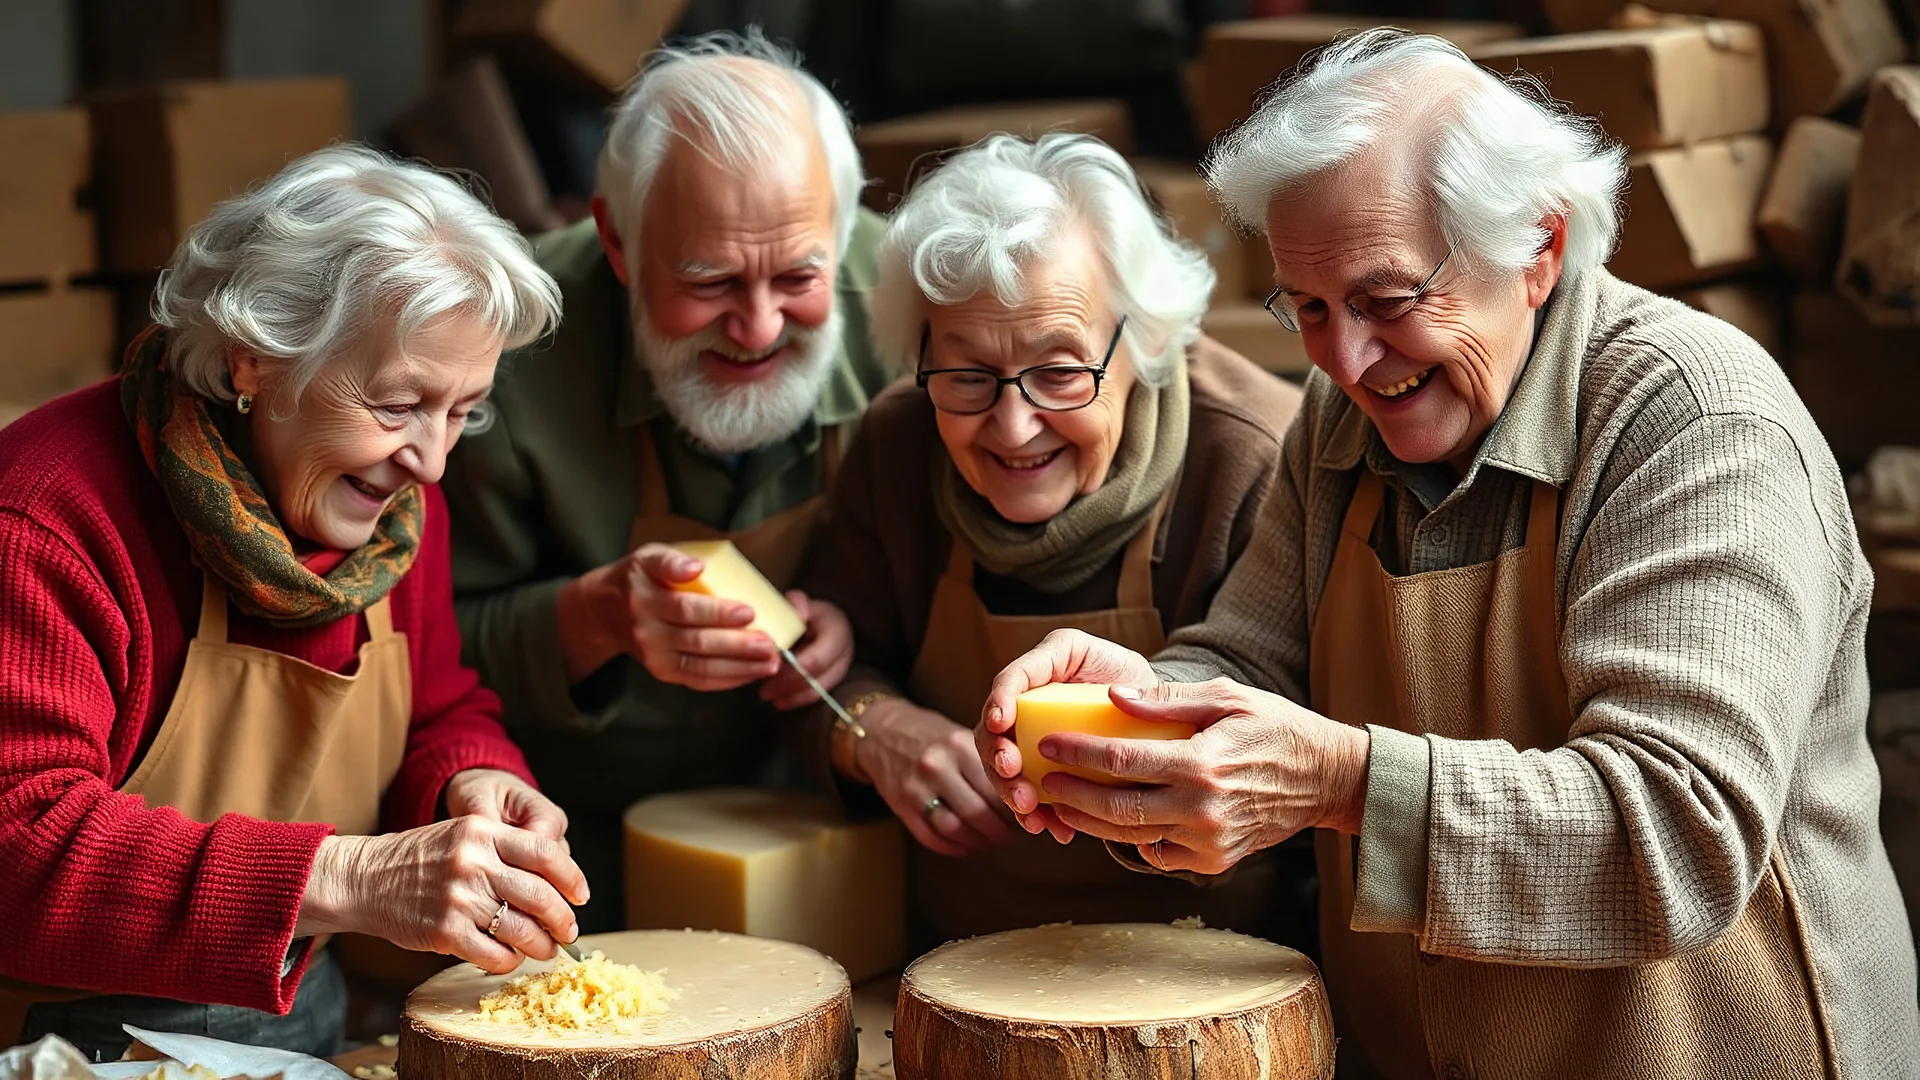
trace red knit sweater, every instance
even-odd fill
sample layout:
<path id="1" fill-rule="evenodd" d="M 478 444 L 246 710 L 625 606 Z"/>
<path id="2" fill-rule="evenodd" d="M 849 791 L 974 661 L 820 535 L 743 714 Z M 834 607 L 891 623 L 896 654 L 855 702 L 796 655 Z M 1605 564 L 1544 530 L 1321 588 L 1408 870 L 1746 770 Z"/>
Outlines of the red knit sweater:
<path id="1" fill-rule="evenodd" d="M 138 449 L 119 405 L 117 382 L 109 381 L 54 401 L 0 431 L 0 975 L 42 984 L 287 1011 L 306 966 L 305 957 L 282 974 L 314 853 L 330 826 L 263 822 L 230 814 L 208 826 L 115 790 L 136 767 L 166 714 L 199 620 L 201 581 L 184 534 Z M 498 699 L 462 663 L 452 603 L 447 509 L 440 491 L 427 491 L 426 528 L 417 561 L 391 594 L 394 626 L 409 637 L 414 715 L 403 763 L 384 800 L 384 825 L 396 831 L 432 822 L 445 781 L 462 769 L 491 766 L 529 777 L 524 760 L 500 727 Z M 282 631 L 231 609 L 229 640 L 296 656 L 327 670 L 348 673 L 367 634 L 359 617 L 312 630 Z"/>

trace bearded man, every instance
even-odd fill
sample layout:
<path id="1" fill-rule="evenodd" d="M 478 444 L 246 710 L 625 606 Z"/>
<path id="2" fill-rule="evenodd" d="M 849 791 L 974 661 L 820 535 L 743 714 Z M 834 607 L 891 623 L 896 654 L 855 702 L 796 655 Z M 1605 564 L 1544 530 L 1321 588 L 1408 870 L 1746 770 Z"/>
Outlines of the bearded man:
<path id="1" fill-rule="evenodd" d="M 701 563 L 667 546 L 677 540 L 729 537 L 783 589 L 799 569 L 850 426 L 887 379 L 868 344 L 867 299 L 882 222 L 857 206 L 863 177 L 846 115 L 824 87 L 762 38 L 714 35 L 656 53 L 614 110 L 599 167 L 593 219 L 537 240 L 537 258 L 564 290 L 565 321 L 555 337 L 507 358 L 491 401 L 491 429 L 463 440 L 444 481 L 454 523 L 454 582 L 466 656 L 504 700 L 508 727 L 573 823 L 568 838 L 594 892 L 579 918 L 583 932 L 620 928 L 624 918 L 621 812 L 636 799 L 665 790 L 752 781 L 764 775 L 775 748 L 777 715 L 815 700 L 763 633 L 747 630 L 751 609 L 671 588 L 698 575 Z M 845 672 L 852 650 L 846 618 L 830 605 L 789 593 L 810 625 L 797 659 L 830 686 Z"/>

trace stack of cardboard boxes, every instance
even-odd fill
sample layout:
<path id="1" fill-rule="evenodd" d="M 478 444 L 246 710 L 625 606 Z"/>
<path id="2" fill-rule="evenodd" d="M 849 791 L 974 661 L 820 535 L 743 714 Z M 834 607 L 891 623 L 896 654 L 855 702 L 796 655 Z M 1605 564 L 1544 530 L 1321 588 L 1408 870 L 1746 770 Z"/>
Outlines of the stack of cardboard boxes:
<path id="1" fill-rule="evenodd" d="M 0 112 L 0 156 L 9 166 L 0 184 L 0 378 L 0 424 L 47 400 L 110 375 L 126 342 L 147 323 L 153 285 L 181 239 L 218 202 L 278 172 L 286 161 L 344 138 L 348 123 L 346 85 L 341 79 L 259 81 L 182 81 L 90 96 L 85 105 L 54 110 Z"/>

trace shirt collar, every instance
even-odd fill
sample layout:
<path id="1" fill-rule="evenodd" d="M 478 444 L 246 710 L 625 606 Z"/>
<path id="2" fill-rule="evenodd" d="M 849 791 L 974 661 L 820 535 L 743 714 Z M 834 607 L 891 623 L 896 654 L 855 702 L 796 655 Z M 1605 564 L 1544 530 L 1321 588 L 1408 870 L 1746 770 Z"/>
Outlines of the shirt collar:
<path id="1" fill-rule="evenodd" d="M 1538 320 L 1533 346 L 1519 382 L 1457 488 L 1466 489 L 1484 464 L 1562 487 L 1571 478 L 1577 457 L 1577 410 L 1581 367 L 1597 301 L 1598 275 L 1582 274 L 1562 279 Z M 1410 467 L 1392 457 L 1370 419 L 1350 402 L 1335 423 L 1319 462 L 1321 467 L 1343 472 L 1365 460 L 1376 472 L 1393 473 Z"/>

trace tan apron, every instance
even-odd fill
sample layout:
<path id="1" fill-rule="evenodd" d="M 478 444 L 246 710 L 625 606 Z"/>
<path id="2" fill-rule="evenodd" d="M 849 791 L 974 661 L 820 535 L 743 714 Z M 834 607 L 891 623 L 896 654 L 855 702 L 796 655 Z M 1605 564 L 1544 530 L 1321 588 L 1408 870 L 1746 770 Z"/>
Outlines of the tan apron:
<path id="1" fill-rule="evenodd" d="M 152 745 L 118 791 L 143 796 L 149 808 L 171 806 L 193 820 L 208 824 L 229 812 L 272 822 L 325 822 L 344 835 L 370 835 L 378 828 L 382 797 L 401 765 L 412 712 L 408 639 L 393 629 L 388 598 L 365 609 L 370 640 L 359 648 L 357 673 L 341 676 L 293 656 L 227 641 L 227 592 L 214 575 L 206 574 L 197 636 L 191 641 L 179 685 Z M 40 1001 L 76 1000 L 90 994 L 0 981 L 0 1047 L 16 1042 L 28 1007 Z"/>
<path id="2" fill-rule="evenodd" d="M 1667 1078 L 1742 1075 L 1826 1077 L 1830 1061 L 1792 882 L 1778 852 L 1738 921 L 1717 941 L 1678 958 L 1630 966 L 1584 969 L 1488 963 L 1422 953 L 1413 935 L 1351 931 L 1356 866 L 1354 838 L 1324 830 L 1315 835 L 1321 884 L 1324 967 L 1342 1040 L 1340 1076 L 1501 1080 L 1524 1077 Z M 1363 466 L 1311 632 L 1311 697 L 1314 710 L 1337 720 L 1462 739 L 1506 739 L 1520 751 L 1563 746 L 1573 719 L 1558 659 L 1555 603 L 1556 491 L 1535 480 L 1524 546 L 1475 566 L 1396 577 L 1387 574 L 1368 540 L 1383 502 L 1383 479 Z"/>
<path id="3" fill-rule="evenodd" d="M 1199 913 L 1210 925 L 1240 928 L 1263 924 L 1274 875 L 1269 865 L 1249 866 L 1215 886 L 1199 887 L 1182 880 L 1134 872 L 1116 863 L 1097 838 L 1083 835 L 1064 847 L 1048 836 L 1031 836 L 1007 816 L 1014 838 L 1006 845 L 966 858 L 951 858 L 912 844 L 910 896 L 917 934 L 932 942 L 1053 922 L 1166 921 Z M 952 541 L 948 568 L 937 586 L 924 638 L 910 676 L 909 691 L 914 702 L 966 725 L 979 715 L 994 676 L 1057 628 L 1076 628 L 1149 656 L 1165 645 L 1162 619 L 1153 602 L 1152 557 L 1162 515 L 1172 497 L 1171 491 L 1123 553 L 1116 608 L 1060 615 L 1000 616 L 991 614 L 973 590 L 974 560 L 969 547 L 957 537 Z"/>

